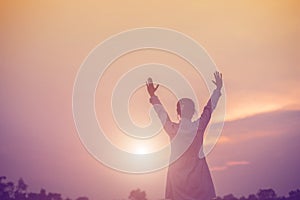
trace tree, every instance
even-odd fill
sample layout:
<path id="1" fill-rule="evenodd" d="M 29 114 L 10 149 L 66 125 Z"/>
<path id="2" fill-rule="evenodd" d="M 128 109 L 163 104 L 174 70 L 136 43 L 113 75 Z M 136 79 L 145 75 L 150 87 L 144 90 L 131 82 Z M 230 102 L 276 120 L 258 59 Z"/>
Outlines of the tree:
<path id="1" fill-rule="evenodd" d="M 276 199 L 277 196 L 274 190 L 272 189 L 260 189 L 257 194 L 259 200 L 271 200 Z"/>
<path id="2" fill-rule="evenodd" d="M 248 200 L 257 200 L 259 199 L 255 196 L 257 195 L 251 194 L 248 196 Z"/>
<path id="3" fill-rule="evenodd" d="M 133 190 L 130 192 L 129 199 L 132 200 L 148 200 L 146 199 L 146 195 L 145 191 L 142 191 L 139 189 L 135 190 Z"/>
<path id="4" fill-rule="evenodd" d="M 5 176 L 1 176 L 0 179 L 0 199 L 3 200 L 7 200 L 11 199 L 13 192 L 14 186 L 12 182 L 7 183 L 6 178 Z"/>
<path id="5" fill-rule="evenodd" d="M 222 198 L 218 196 L 213 200 L 222 200 Z"/>
<path id="6" fill-rule="evenodd" d="M 22 178 L 21 177 L 18 181 L 18 185 L 16 187 L 14 194 L 15 199 L 20 200 L 26 200 L 26 197 L 27 191 L 26 191 L 28 186 L 27 186 Z"/>
<path id="7" fill-rule="evenodd" d="M 80 197 L 75 200 L 90 200 L 86 197 Z"/>
<path id="8" fill-rule="evenodd" d="M 47 200 L 62 200 L 61 194 L 55 193 L 48 193 L 47 198 Z"/>
<path id="9" fill-rule="evenodd" d="M 236 197 L 235 198 L 233 194 L 228 194 L 230 195 L 225 195 L 223 198 L 223 200 L 238 200 Z"/>
<path id="10" fill-rule="evenodd" d="M 300 190 L 298 189 L 294 191 L 291 191 L 290 190 L 289 195 L 288 199 L 291 200 L 299 200 L 300 198 Z"/>
<path id="11" fill-rule="evenodd" d="M 248 200 L 243 196 L 238 199 L 240 200 Z"/>

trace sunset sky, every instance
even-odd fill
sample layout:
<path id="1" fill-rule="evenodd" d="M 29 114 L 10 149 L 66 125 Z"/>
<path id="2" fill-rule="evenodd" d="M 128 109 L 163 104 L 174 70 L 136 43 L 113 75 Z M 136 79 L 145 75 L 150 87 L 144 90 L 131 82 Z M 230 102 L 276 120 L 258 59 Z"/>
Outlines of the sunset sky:
<path id="1" fill-rule="evenodd" d="M 207 157 L 218 196 L 222 196 L 229 193 L 239 196 L 257 192 L 261 188 L 274 188 L 279 195 L 285 195 L 292 189 L 300 188 L 299 170 L 300 166 L 299 147 L 300 95 L 300 4 L 297 0 L 261 1 L 139 1 L 113 1 L 15 1 L 1 1 L 0 6 L 0 150 L 0 176 L 4 175 L 13 181 L 22 177 L 29 186 L 30 191 L 38 191 L 42 187 L 52 192 L 59 192 L 65 197 L 87 196 L 91 199 L 117 199 L 126 198 L 131 190 L 138 188 L 145 190 L 150 200 L 163 198 L 166 174 L 166 169 L 151 173 L 135 175 L 118 172 L 103 165 L 92 157 L 83 146 L 78 136 L 72 115 L 72 99 L 73 85 L 80 66 L 91 50 L 101 42 L 110 36 L 129 29 L 145 27 L 159 27 L 173 29 L 191 37 L 204 47 L 223 74 L 226 91 L 226 118 L 221 137 L 213 150 Z M 114 125 L 109 113 L 110 99 L 104 99 L 111 91 L 119 77 L 136 65 L 151 62 L 163 63 L 173 67 L 185 75 L 195 88 L 200 105 L 199 113 L 209 97 L 201 76 L 194 73 L 191 67 L 181 59 L 169 53 L 152 50 L 146 50 L 131 53 L 115 61 L 100 81 L 96 93 L 96 102 L 105 101 L 96 105 L 96 110 L 99 121 L 107 120 L 104 124 L 113 143 L 129 151 L 135 151 L 130 142 Z M 142 125 L 149 121 L 148 112 L 150 106 L 145 88 L 139 88 L 130 99 L 129 110 L 135 123 Z M 158 92 L 172 119 L 177 120 L 175 110 L 176 100 L 168 90 L 162 87 Z M 148 150 L 152 151 L 167 143 L 167 136 L 162 132 L 158 139 L 161 143 L 151 143 Z"/>

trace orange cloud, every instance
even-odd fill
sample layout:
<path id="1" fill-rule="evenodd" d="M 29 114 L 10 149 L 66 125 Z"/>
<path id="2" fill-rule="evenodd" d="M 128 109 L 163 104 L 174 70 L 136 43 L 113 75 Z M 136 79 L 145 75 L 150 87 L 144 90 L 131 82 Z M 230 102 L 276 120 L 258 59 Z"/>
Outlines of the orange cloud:
<path id="1" fill-rule="evenodd" d="M 226 165 L 211 167 L 211 171 L 222 171 L 226 170 L 230 167 L 235 166 L 245 165 L 249 165 L 250 163 L 251 162 L 247 161 L 241 160 L 243 161 L 229 161 L 224 164 Z"/>
<path id="2" fill-rule="evenodd" d="M 242 165 L 247 165 L 251 163 L 247 161 L 230 161 L 226 163 L 227 166 L 231 166 Z"/>

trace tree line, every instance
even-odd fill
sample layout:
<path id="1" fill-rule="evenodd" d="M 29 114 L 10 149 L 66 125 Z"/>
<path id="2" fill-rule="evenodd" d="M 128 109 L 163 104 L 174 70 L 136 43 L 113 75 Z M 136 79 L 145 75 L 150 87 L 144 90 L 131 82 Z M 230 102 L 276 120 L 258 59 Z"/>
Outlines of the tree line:
<path id="1" fill-rule="evenodd" d="M 48 192 L 47 193 L 45 189 L 41 189 L 39 193 L 29 192 L 27 190 L 28 186 L 21 177 L 16 184 L 12 182 L 7 180 L 6 176 L 0 176 L 0 200 L 72 200 L 69 198 L 63 198 L 61 194 L 57 193 Z M 300 200 L 300 189 L 290 191 L 288 196 L 277 196 L 276 192 L 272 189 L 261 189 L 255 194 L 251 194 L 247 196 L 248 197 L 243 196 L 239 198 L 236 197 L 232 194 L 226 195 L 223 197 L 218 197 L 214 200 Z M 146 192 L 139 189 L 131 191 L 127 199 L 132 200 L 148 200 L 146 196 Z M 89 197 L 79 197 L 75 200 L 89 200 Z"/>

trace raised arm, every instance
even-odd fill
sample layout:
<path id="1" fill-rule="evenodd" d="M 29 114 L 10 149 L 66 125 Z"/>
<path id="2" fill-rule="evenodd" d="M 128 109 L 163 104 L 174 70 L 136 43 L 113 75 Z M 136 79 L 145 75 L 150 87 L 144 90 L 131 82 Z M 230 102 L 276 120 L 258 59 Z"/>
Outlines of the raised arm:
<path id="1" fill-rule="evenodd" d="M 158 83 L 155 88 L 151 78 L 148 78 L 147 83 L 146 81 L 147 90 L 150 96 L 150 102 L 153 106 L 162 124 L 164 129 L 170 137 L 173 137 L 176 133 L 175 127 L 175 123 L 173 123 L 170 119 L 168 114 L 161 103 L 159 99 L 155 94 L 155 91 L 158 89 L 159 85 Z"/>
<path id="2" fill-rule="evenodd" d="M 197 129 L 203 130 L 205 129 L 209 121 L 210 121 L 211 115 L 216 106 L 221 95 L 221 89 L 223 85 L 222 74 L 218 72 L 215 72 L 214 75 L 215 80 L 212 80 L 212 82 L 216 85 L 216 89 L 213 92 L 208 102 L 204 108 L 200 118 L 199 121 L 199 128 Z"/>

